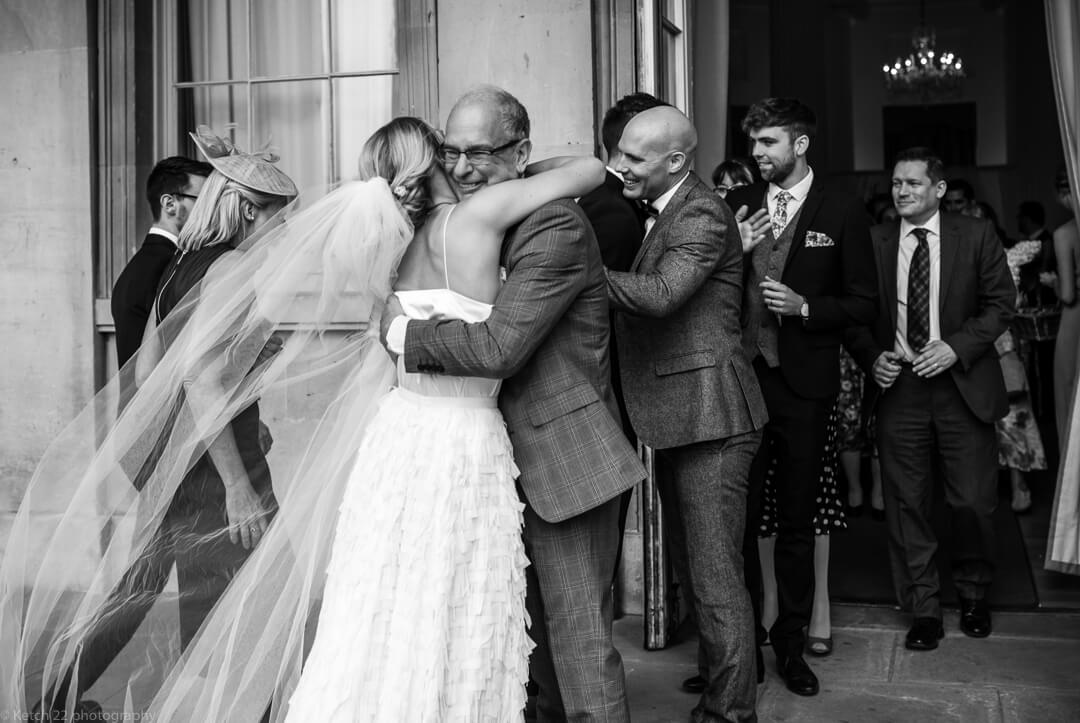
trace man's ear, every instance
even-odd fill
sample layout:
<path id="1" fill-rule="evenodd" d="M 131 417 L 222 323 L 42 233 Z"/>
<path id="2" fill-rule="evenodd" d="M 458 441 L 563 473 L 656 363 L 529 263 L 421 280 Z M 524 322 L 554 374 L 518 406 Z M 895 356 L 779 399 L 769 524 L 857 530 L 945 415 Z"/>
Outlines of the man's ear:
<path id="1" fill-rule="evenodd" d="M 523 174 L 528 163 L 531 155 L 532 146 L 531 139 L 526 139 L 519 144 L 515 154 L 515 168 L 519 176 Z"/>
<path id="2" fill-rule="evenodd" d="M 670 174 L 673 174 L 681 172 L 687 163 L 687 155 L 681 151 L 674 151 L 669 157 L 668 165 Z"/>
<path id="3" fill-rule="evenodd" d="M 802 156 L 806 154 L 810 145 L 810 137 L 804 134 L 797 137 L 794 143 L 794 150 L 796 155 Z"/>
<path id="4" fill-rule="evenodd" d="M 171 194 L 166 193 L 160 196 L 159 201 L 162 216 L 176 216 L 178 205 L 176 198 Z"/>
<path id="5" fill-rule="evenodd" d="M 934 194 L 936 198 L 941 199 L 944 197 L 947 191 L 947 181 L 943 179 L 937 182 L 935 186 Z"/>

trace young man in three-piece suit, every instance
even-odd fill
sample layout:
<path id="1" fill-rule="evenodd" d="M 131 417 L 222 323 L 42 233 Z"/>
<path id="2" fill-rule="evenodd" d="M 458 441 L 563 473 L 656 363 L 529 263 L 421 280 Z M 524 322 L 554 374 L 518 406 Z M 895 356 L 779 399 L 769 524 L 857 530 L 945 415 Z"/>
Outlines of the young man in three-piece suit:
<path id="1" fill-rule="evenodd" d="M 777 450 L 775 489 L 778 528 L 774 555 L 779 613 L 769 632 L 780 675 L 793 693 L 815 696 L 820 684 L 804 659 L 805 629 L 810 626 L 814 587 L 814 526 L 828 423 L 839 389 L 839 348 L 845 328 L 870 322 L 876 314 L 877 295 L 867 213 L 857 198 L 831 189 L 811 170 L 806 156 L 817 122 L 811 110 L 795 99 L 769 98 L 752 105 L 743 123 L 764 182 L 731 191 L 726 199 L 733 209 L 749 208 L 756 216 L 769 215 L 772 228 L 754 238 L 745 259 L 745 278 L 742 313 L 743 343 L 762 388 L 770 420 L 752 471 L 747 541 L 745 546 L 746 574 L 759 622 L 761 577 L 756 537 L 770 445 Z M 758 625 L 759 642 L 765 636 Z"/>
<path id="2" fill-rule="evenodd" d="M 118 367 L 123 367 L 139 348 L 161 276 L 176 250 L 176 240 L 205 181 L 212 169 L 210 164 L 175 156 L 158 161 L 147 180 L 146 195 L 154 221 L 142 245 L 123 269 L 113 288 L 111 306 L 116 335 Z"/>
<path id="3" fill-rule="evenodd" d="M 954 543 L 953 578 L 961 601 L 960 629 L 971 637 L 986 637 L 992 629 L 986 594 L 994 569 L 992 516 L 997 504 L 997 459 L 995 421 L 1008 413 L 1008 400 L 994 342 L 1007 328 L 1014 313 L 1016 293 L 1003 249 L 992 225 L 984 220 L 938 211 L 946 191 L 942 162 L 927 148 L 913 148 L 899 154 L 893 173 L 892 192 L 901 222 L 875 226 L 872 232 L 882 306 L 872 324 L 851 331 L 848 347 L 876 387 L 877 446 L 880 454 L 891 565 L 898 602 L 915 618 L 906 638 L 907 649 L 933 650 L 944 635 L 936 554 L 937 544 L 931 524 L 935 459 L 942 469 L 946 502 L 951 506 Z"/>
<path id="4" fill-rule="evenodd" d="M 691 720 L 755 720 L 756 656 L 750 600 L 746 590 L 740 556 L 744 533 L 748 476 L 766 418 L 765 404 L 741 344 L 739 309 L 742 292 L 742 247 L 730 208 L 688 168 L 697 136 L 688 118 L 668 105 L 641 112 L 628 123 L 619 142 L 615 168 L 623 178 L 626 197 L 649 202 L 656 219 L 647 220 L 645 239 L 628 273 L 607 269 L 609 302 L 615 310 L 619 360 L 630 420 L 641 441 L 655 449 L 661 473 L 657 482 L 674 563 L 700 634 L 698 657 L 703 692 Z"/>

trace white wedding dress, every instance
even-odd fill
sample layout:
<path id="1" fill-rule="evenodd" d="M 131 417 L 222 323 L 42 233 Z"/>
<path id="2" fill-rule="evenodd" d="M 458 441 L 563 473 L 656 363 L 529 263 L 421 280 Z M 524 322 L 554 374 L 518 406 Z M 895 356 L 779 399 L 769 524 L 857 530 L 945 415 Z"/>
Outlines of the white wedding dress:
<path id="1" fill-rule="evenodd" d="M 517 497 L 511 445 L 497 403 L 499 381 L 488 379 L 407 373 L 398 359 L 398 386 L 381 400 L 377 412 L 359 446 L 341 507 L 315 640 L 286 713 L 289 721 L 469 722 L 522 720 L 530 649 L 524 600 L 526 558 L 521 537 L 523 506 Z M 450 318 L 481 322 L 489 316 L 492 306 L 443 288 L 396 292 L 407 316 L 414 319 Z"/>

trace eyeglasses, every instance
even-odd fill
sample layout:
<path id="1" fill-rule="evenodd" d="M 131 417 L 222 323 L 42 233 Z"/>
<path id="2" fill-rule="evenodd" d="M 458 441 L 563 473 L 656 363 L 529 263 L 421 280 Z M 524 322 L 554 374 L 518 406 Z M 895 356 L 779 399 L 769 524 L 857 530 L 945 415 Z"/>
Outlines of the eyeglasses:
<path id="1" fill-rule="evenodd" d="M 718 185 L 714 187 L 714 191 L 723 198 L 725 197 L 728 192 L 735 189 L 748 185 L 744 183 L 737 183 L 728 186 L 722 185 Z"/>
<path id="2" fill-rule="evenodd" d="M 198 196 L 184 193 L 177 192 L 170 195 L 191 199 L 193 201 L 197 200 Z"/>
<path id="3" fill-rule="evenodd" d="M 454 165 L 464 155 L 466 163 L 476 167 L 485 166 L 493 162 L 493 157 L 498 153 L 508 149 L 523 140 L 519 138 L 508 142 L 502 145 L 488 149 L 487 148 L 458 149 L 444 144 L 438 150 L 437 154 L 441 162 L 446 165 Z"/>

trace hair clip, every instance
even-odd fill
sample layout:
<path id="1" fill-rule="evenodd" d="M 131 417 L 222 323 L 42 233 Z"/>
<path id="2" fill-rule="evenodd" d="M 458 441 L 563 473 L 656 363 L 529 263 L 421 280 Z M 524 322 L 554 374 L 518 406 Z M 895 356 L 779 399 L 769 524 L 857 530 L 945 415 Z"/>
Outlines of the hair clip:
<path id="1" fill-rule="evenodd" d="M 393 188 L 392 192 L 395 197 L 400 200 L 404 198 L 407 194 L 407 188 L 403 185 L 398 185 Z"/>

